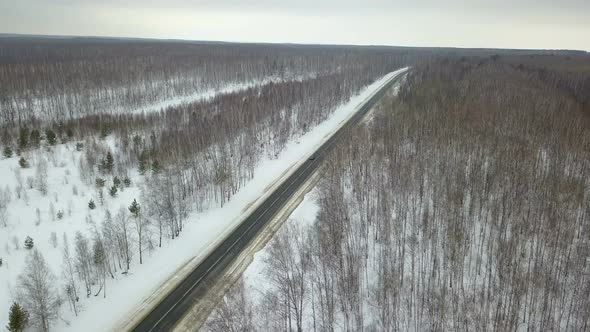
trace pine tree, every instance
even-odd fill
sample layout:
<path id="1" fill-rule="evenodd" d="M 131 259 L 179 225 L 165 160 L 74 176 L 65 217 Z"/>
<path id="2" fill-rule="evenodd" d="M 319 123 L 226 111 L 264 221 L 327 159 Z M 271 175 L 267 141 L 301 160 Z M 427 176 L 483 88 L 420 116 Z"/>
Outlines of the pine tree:
<path id="1" fill-rule="evenodd" d="M 19 134 L 18 145 L 20 151 L 22 151 L 28 147 L 29 139 L 29 132 L 27 128 L 25 127 L 21 128 L 20 128 Z"/>
<path id="2" fill-rule="evenodd" d="M 9 311 L 9 322 L 6 328 L 11 332 L 22 332 L 26 328 L 28 324 L 29 316 L 28 312 L 17 303 L 13 303 Z"/>
<path id="3" fill-rule="evenodd" d="M 3 150 L 3 154 L 5 158 L 11 158 L 13 153 L 13 151 L 11 147 L 10 146 L 6 146 Z"/>
<path id="4" fill-rule="evenodd" d="M 45 133 L 48 144 L 53 145 L 55 145 L 57 142 L 57 137 L 54 131 L 50 129 L 47 129 Z"/>
<path id="5" fill-rule="evenodd" d="M 152 170 L 154 174 L 159 174 L 161 170 L 161 166 L 158 160 L 154 160 L 152 164 Z"/>
<path id="6" fill-rule="evenodd" d="M 148 166 L 147 155 L 145 151 L 141 151 L 143 152 L 139 155 L 139 171 L 141 175 L 144 175 L 147 170 Z"/>
<path id="7" fill-rule="evenodd" d="M 21 168 L 28 168 L 29 164 L 27 160 L 23 157 L 22 156 L 19 160 L 19 164 Z"/>
<path id="8" fill-rule="evenodd" d="M 141 207 L 140 206 L 137 202 L 135 198 L 134 200 L 129 208 L 129 210 L 135 218 L 138 218 L 139 216 Z"/>
<path id="9" fill-rule="evenodd" d="M 88 204 L 88 207 L 92 210 L 96 208 L 95 202 L 91 199 Z"/>
<path id="10" fill-rule="evenodd" d="M 84 144 L 80 142 L 79 142 L 77 143 L 76 144 L 76 150 L 78 151 L 82 151 L 82 150 L 84 146 Z"/>
<path id="11" fill-rule="evenodd" d="M 33 129 L 30 134 L 30 139 L 29 139 L 31 146 L 36 147 L 37 147 L 40 145 L 41 137 L 40 133 L 37 129 Z"/>
<path id="12" fill-rule="evenodd" d="M 99 188 L 99 189 L 105 186 L 106 181 L 104 179 L 100 178 L 96 178 L 95 183 L 97 188 Z"/>
<path id="13" fill-rule="evenodd" d="M 111 152 L 107 152 L 105 166 L 105 170 L 109 173 L 111 173 L 113 171 L 114 165 L 114 160 L 112 155 Z"/>
<path id="14" fill-rule="evenodd" d="M 34 243 L 33 239 L 29 236 L 27 236 L 24 242 L 24 246 L 25 248 L 30 250 L 31 249 L 34 247 Z"/>
<path id="15" fill-rule="evenodd" d="M 113 180 L 113 182 L 114 186 L 119 187 L 121 183 L 120 179 L 119 179 L 116 175 Z"/>
<path id="16" fill-rule="evenodd" d="M 113 185 L 109 190 L 109 194 L 113 197 L 115 197 L 117 193 L 118 190 L 116 185 Z"/>
<path id="17" fill-rule="evenodd" d="M 126 187 L 130 187 L 131 183 L 131 180 L 127 177 L 125 177 L 123 181 L 123 182 Z"/>

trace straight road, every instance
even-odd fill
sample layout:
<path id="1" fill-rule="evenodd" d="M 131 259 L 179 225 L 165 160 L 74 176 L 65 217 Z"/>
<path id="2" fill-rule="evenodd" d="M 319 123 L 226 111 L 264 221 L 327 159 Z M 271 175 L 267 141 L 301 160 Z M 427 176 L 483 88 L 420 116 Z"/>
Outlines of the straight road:
<path id="1" fill-rule="evenodd" d="M 285 204 L 299 188 L 318 168 L 340 138 L 347 130 L 360 122 L 367 113 L 383 96 L 394 84 L 398 82 L 406 71 L 402 71 L 395 76 L 361 106 L 356 113 L 303 163 L 263 202 L 207 257 L 174 289 L 135 326 L 132 331 L 139 332 L 170 331 L 199 298 L 205 295 L 207 290 L 217 277 L 222 276 L 223 272 L 249 243 L 265 226 Z"/>

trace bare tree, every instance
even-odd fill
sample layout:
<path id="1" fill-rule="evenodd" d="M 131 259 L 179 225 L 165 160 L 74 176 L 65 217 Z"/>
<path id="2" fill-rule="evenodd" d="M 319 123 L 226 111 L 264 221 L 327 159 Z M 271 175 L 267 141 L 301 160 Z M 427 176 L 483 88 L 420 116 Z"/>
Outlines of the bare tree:
<path id="1" fill-rule="evenodd" d="M 43 331 L 48 331 L 51 323 L 57 317 L 59 305 L 58 298 L 54 285 L 56 280 L 54 275 L 47 265 L 41 253 L 35 248 L 32 253 L 28 256 L 24 271 L 19 277 L 19 284 L 18 294 L 20 301 L 29 313 L 33 324 Z"/>
<path id="2" fill-rule="evenodd" d="M 248 299 L 243 280 L 239 279 L 232 287 L 224 297 L 221 302 L 211 314 L 206 324 L 207 330 L 214 332 L 223 332 L 227 331 L 236 332 L 246 332 L 255 331 L 253 319 L 254 320 L 252 304 Z"/>
<path id="3" fill-rule="evenodd" d="M 146 239 L 145 237 L 147 229 L 148 223 L 148 219 L 144 218 L 141 212 L 141 207 L 135 199 L 129 207 L 130 212 L 134 223 L 135 229 L 137 236 L 137 240 L 139 255 L 139 260 L 140 264 L 143 264 L 143 246 Z"/>
<path id="4" fill-rule="evenodd" d="M 303 315 L 305 308 L 307 292 L 309 288 L 309 282 L 310 254 L 305 239 L 305 232 L 294 222 L 288 222 L 270 245 L 267 270 L 266 274 L 270 280 L 282 295 L 288 309 L 287 316 L 289 331 L 291 327 L 292 315 L 294 317 L 297 332 L 303 331 Z"/>
<path id="5" fill-rule="evenodd" d="M 133 256 L 133 251 L 132 251 L 130 235 L 131 229 L 129 222 L 129 218 L 127 213 L 125 207 L 121 207 L 119 210 L 115 219 L 115 231 L 118 253 L 122 257 L 125 264 L 125 269 L 124 274 L 128 271 L 130 267 L 130 263 Z"/>
<path id="6" fill-rule="evenodd" d="M 47 195 L 48 191 L 48 181 L 47 183 L 48 177 L 48 167 L 47 162 L 45 158 L 40 158 L 38 162 L 36 167 L 36 171 L 35 175 L 36 177 L 35 181 L 38 189 L 44 196 Z"/>
<path id="7" fill-rule="evenodd" d="M 7 186 L 4 190 L 0 187 L 0 226 L 5 227 L 7 227 L 8 223 L 8 205 L 10 202 L 11 198 L 11 194 L 10 190 Z"/>
<path id="8" fill-rule="evenodd" d="M 92 286 L 94 283 L 93 277 L 94 273 L 93 274 L 92 254 L 89 247 L 88 239 L 80 232 L 76 232 L 75 239 L 75 250 L 76 254 L 75 259 L 75 265 L 77 273 L 79 277 L 83 282 L 85 286 L 86 290 L 86 296 L 89 297 L 92 292 Z"/>
<path id="9" fill-rule="evenodd" d="M 75 276 L 76 272 L 75 264 L 71 255 L 67 236 L 64 232 L 63 236 L 62 251 L 62 276 L 65 281 L 64 290 L 71 308 L 75 315 L 77 316 L 78 312 L 78 304 L 79 299 Z"/>

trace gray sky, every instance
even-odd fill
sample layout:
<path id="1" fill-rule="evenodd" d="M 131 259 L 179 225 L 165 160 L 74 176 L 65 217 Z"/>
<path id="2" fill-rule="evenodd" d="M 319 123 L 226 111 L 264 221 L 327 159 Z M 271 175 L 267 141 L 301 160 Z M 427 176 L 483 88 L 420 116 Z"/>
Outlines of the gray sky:
<path id="1" fill-rule="evenodd" d="M 386 0 L 163 0 L 0 0 L 0 32 L 9 33 L 144 37 L 207 40 L 312 43 L 347 44 L 369 44 L 425 46 L 572 49 L 590 50 L 590 0 L 420 0 L 416 1 Z"/>

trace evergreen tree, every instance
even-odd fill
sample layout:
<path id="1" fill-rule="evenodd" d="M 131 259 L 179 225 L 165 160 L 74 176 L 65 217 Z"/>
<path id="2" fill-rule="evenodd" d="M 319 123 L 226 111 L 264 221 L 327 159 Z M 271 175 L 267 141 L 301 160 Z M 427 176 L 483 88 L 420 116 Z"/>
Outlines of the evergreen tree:
<path id="1" fill-rule="evenodd" d="M 88 204 L 88 207 L 92 210 L 96 208 L 95 202 L 91 199 Z"/>
<path id="2" fill-rule="evenodd" d="M 11 332 L 20 332 L 24 331 L 28 324 L 29 316 L 28 312 L 17 303 L 13 303 L 9 311 L 9 322 L 6 328 Z"/>
<path id="3" fill-rule="evenodd" d="M 3 150 L 3 154 L 5 158 L 10 158 L 12 157 L 13 151 L 11 147 L 9 146 L 5 146 L 5 148 Z"/>
<path id="4" fill-rule="evenodd" d="M 161 166 L 158 160 L 154 160 L 152 164 L 152 170 L 154 174 L 159 174 L 161 170 Z"/>
<path id="5" fill-rule="evenodd" d="M 28 161 L 23 157 L 22 156 L 19 160 L 19 164 L 21 168 L 28 168 L 29 166 Z"/>
<path id="6" fill-rule="evenodd" d="M 104 187 L 106 182 L 104 179 L 100 178 L 96 178 L 95 183 L 97 188 L 99 188 L 99 189 Z"/>
<path id="7" fill-rule="evenodd" d="M 21 168 L 28 168 L 29 165 L 27 160 L 23 157 L 22 156 L 19 160 L 19 164 Z"/>
<path id="8" fill-rule="evenodd" d="M 131 180 L 126 176 L 123 181 L 123 182 L 126 187 L 130 187 L 131 183 Z"/>
<path id="9" fill-rule="evenodd" d="M 147 154 L 144 149 L 139 156 L 139 171 L 141 175 L 145 175 L 146 170 L 147 172 L 148 165 Z"/>
<path id="10" fill-rule="evenodd" d="M 129 210 L 135 218 L 138 218 L 139 216 L 141 207 L 140 206 L 137 202 L 135 198 L 134 200 L 129 208 Z"/>
<path id="11" fill-rule="evenodd" d="M 111 152 L 107 152 L 105 166 L 105 170 L 109 173 L 111 173 L 113 171 L 114 165 L 114 160 L 112 155 Z"/>
<path id="12" fill-rule="evenodd" d="M 116 175 L 113 180 L 113 182 L 114 186 L 119 187 L 121 183 L 120 179 L 119 179 Z"/>
<path id="13" fill-rule="evenodd" d="M 34 247 L 34 243 L 33 239 L 29 236 L 27 236 L 24 243 L 24 247 L 27 249 L 32 249 Z"/>
<path id="14" fill-rule="evenodd" d="M 80 142 L 79 142 L 77 143 L 76 144 L 76 150 L 78 151 L 82 151 L 84 144 Z"/>
<path id="15" fill-rule="evenodd" d="M 35 129 L 33 129 L 30 134 L 30 139 L 29 139 L 31 146 L 36 147 L 37 147 L 40 145 L 41 137 L 39 130 Z"/>
<path id="16" fill-rule="evenodd" d="M 18 145 L 20 151 L 21 151 L 27 148 L 29 143 L 29 130 L 25 127 L 21 128 L 20 128 L 19 134 Z"/>
<path id="17" fill-rule="evenodd" d="M 55 145 L 57 142 L 57 137 L 54 131 L 50 129 L 47 129 L 45 133 L 48 144 L 53 145 Z"/>
<path id="18" fill-rule="evenodd" d="M 109 190 L 109 194 L 113 197 L 115 197 L 117 193 L 118 190 L 116 185 L 113 185 Z"/>

